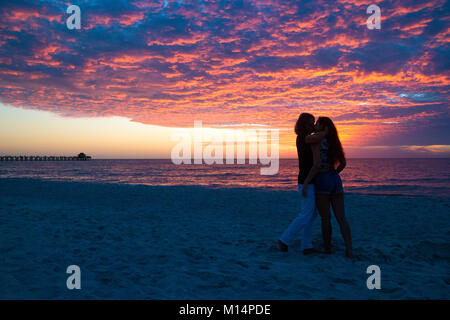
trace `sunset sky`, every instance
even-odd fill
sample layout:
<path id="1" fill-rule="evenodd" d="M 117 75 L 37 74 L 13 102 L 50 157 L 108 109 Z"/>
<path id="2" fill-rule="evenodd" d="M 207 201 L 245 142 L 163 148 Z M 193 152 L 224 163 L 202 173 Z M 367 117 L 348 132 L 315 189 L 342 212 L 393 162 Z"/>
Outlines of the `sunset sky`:
<path id="1" fill-rule="evenodd" d="M 82 151 L 99 158 L 168 158 L 175 142 L 169 140 L 174 128 L 191 128 L 196 120 L 202 120 L 204 128 L 257 128 L 280 129 L 280 156 L 295 157 L 295 135 L 292 129 L 300 112 L 329 116 L 335 121 L 348 157 L 450 157 L 449 95 L 450 83 L 449 16 L 450 2 L 437 0 L 425 1 L 280 1 L 257 0 L 247 1 L 160 0 L 150 1 L 0 1 L 0 154 L 45 154 L 72 155 Z M 366 9 L 371 3 L 381 7 L 381 30 L 368 30 Z M 66 9 L 71 3 L 81 8 L 81 30 L 68 30 Z"/>

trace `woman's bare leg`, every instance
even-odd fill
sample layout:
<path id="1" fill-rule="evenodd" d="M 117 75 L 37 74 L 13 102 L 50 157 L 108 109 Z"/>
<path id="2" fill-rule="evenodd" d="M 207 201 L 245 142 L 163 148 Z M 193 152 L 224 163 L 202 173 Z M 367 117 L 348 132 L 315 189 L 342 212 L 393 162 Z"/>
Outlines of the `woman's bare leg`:
<path id="1" fill-rule="evenodd" d="M 340 227 L 341 233 L 343 237 L 345 243 L 346 249 L 346 256 L 350 258 L 352 257 L 352 243 L 351 232 L 350 227 L 345 217 L 344 197 L 344 193 L 340 193 L 331 197 L 331 203 L 335 216 Z"/>
<path id="2" fill-rule="evenodd" d="M 324 244 L 325 253 L 331 253 L 331 242 L 332 230 L 331 226 L 330 203 L 330 196 L 325 194 L 316 194 L 316 205 L 322 220 L 322 233 Z"/>

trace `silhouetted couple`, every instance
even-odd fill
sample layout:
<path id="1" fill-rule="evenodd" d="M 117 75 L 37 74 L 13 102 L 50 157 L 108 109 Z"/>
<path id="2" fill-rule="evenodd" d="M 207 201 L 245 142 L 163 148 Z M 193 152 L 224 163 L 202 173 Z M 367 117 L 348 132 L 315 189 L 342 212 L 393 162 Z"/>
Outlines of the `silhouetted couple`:
<path id="1" fill-rule="evenodd" d="M 319 117 L 316 123 L 314 116 L 308 113 L 301 113 L 294 128 L 297 135 L 296 143 L 299 162 L 298 189 L 301 196 L 301 211 L 289 226 L 278 241 L 279 246 L 281 251 L 286 251 L 294 238 L 299 232 L 303 230 L 302 249 L 304 254 L 320 253 L 322 252 L 312 247 L 312 223 L 316 217 L 318 212 L 321 218 L 324 247 L 324 253 L 331 253 L 331 238 L 332 232 L 331 223 L 330 204 L 338 223 L 346 246 L 346 256 L 352 259 L 352 244 L 350 227 L 345 217 L 343 185 L 339 173 L 346 167 L 346 161 L 342 146 L 335 125 L 329 117 Z"/>

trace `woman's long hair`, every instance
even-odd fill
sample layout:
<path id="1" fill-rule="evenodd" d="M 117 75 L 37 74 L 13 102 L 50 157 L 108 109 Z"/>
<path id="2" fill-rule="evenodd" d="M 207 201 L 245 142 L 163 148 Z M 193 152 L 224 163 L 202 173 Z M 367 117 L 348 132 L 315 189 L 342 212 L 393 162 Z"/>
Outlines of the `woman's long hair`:
<path id="1" fill-rule="evenodd" d="M 302 138 L 302 141 L 309 133 L 307 123 L 312 119 L 314 122 L 314 118 L 315 119 L 313 115 L 309 113 L 301 113 L 296 123 L 295 128 L 295 133 Z"/>
<path id="2" fill-rule="evenodd" d="M 333 122 L 330 118 L 326 117 L 319 117 L 317 123 L 323 126 L 328 128 L 327 140 L 328 144 L 328 157 L 330 165 L 334 167 L 338 162 L 341 163 L 345 162 L 345 156 L 343 148 L 339 138 L 337 130 Z"/>

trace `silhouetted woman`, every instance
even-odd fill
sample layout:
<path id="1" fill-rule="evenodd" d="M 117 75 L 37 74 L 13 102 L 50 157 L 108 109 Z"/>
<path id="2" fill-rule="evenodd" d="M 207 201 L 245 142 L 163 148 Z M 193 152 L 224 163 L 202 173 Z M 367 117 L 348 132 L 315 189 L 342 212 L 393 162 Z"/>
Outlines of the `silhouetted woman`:
<path id="1" fill-rule="evenodd" d="M 316 196 L 316 205 L 322 220 L 322 232 L 324 243 L 325 253 L 331 253 L 331 236 L 332 232 L 331 225 L 330 204 L 332 208 L 340 228 L 346 247 L 346 256 L 352 259 L 352 243 L 350 227 L 345 217 L 343 184 L 339 174 L 346 166 L 346 161 L 343 149 L 335 126 L 331 119 L 327 117 L 319 117 L 316 124 L 316 131 L 322 132 L 326 132 L 320 146 L 320 159 L 315 158 L 315 167 L 320 163 L 320 171 L 316 174 L 314 183 Z"/>
<path id="2" fill-rule="evenodd" d="M 308 113 L 302 113 L 297 120 L 295 127 L 295 131 L 297 135 L 296 144 L 299 163 L 298 186 L 299 193 L 302 195 L 301 200 L 301 209 L 298 215 L 292 222 L 282 235 L 278 241 L 279 246 L 281 251 L 288 251 L 288 247 L 296 235 L 303 230 L 302 245 L 303 253 L 308 254 L 319 252 L 312 247 L 312 222 L 317 214 L 316 209 L 313 179 L 315 174 L 319 170 L 313 170 L 314 157 L 318 159 L 320 146 L 318 143 L 313 144 L 307 141 L 314 129 L 314 116 Z"/>

